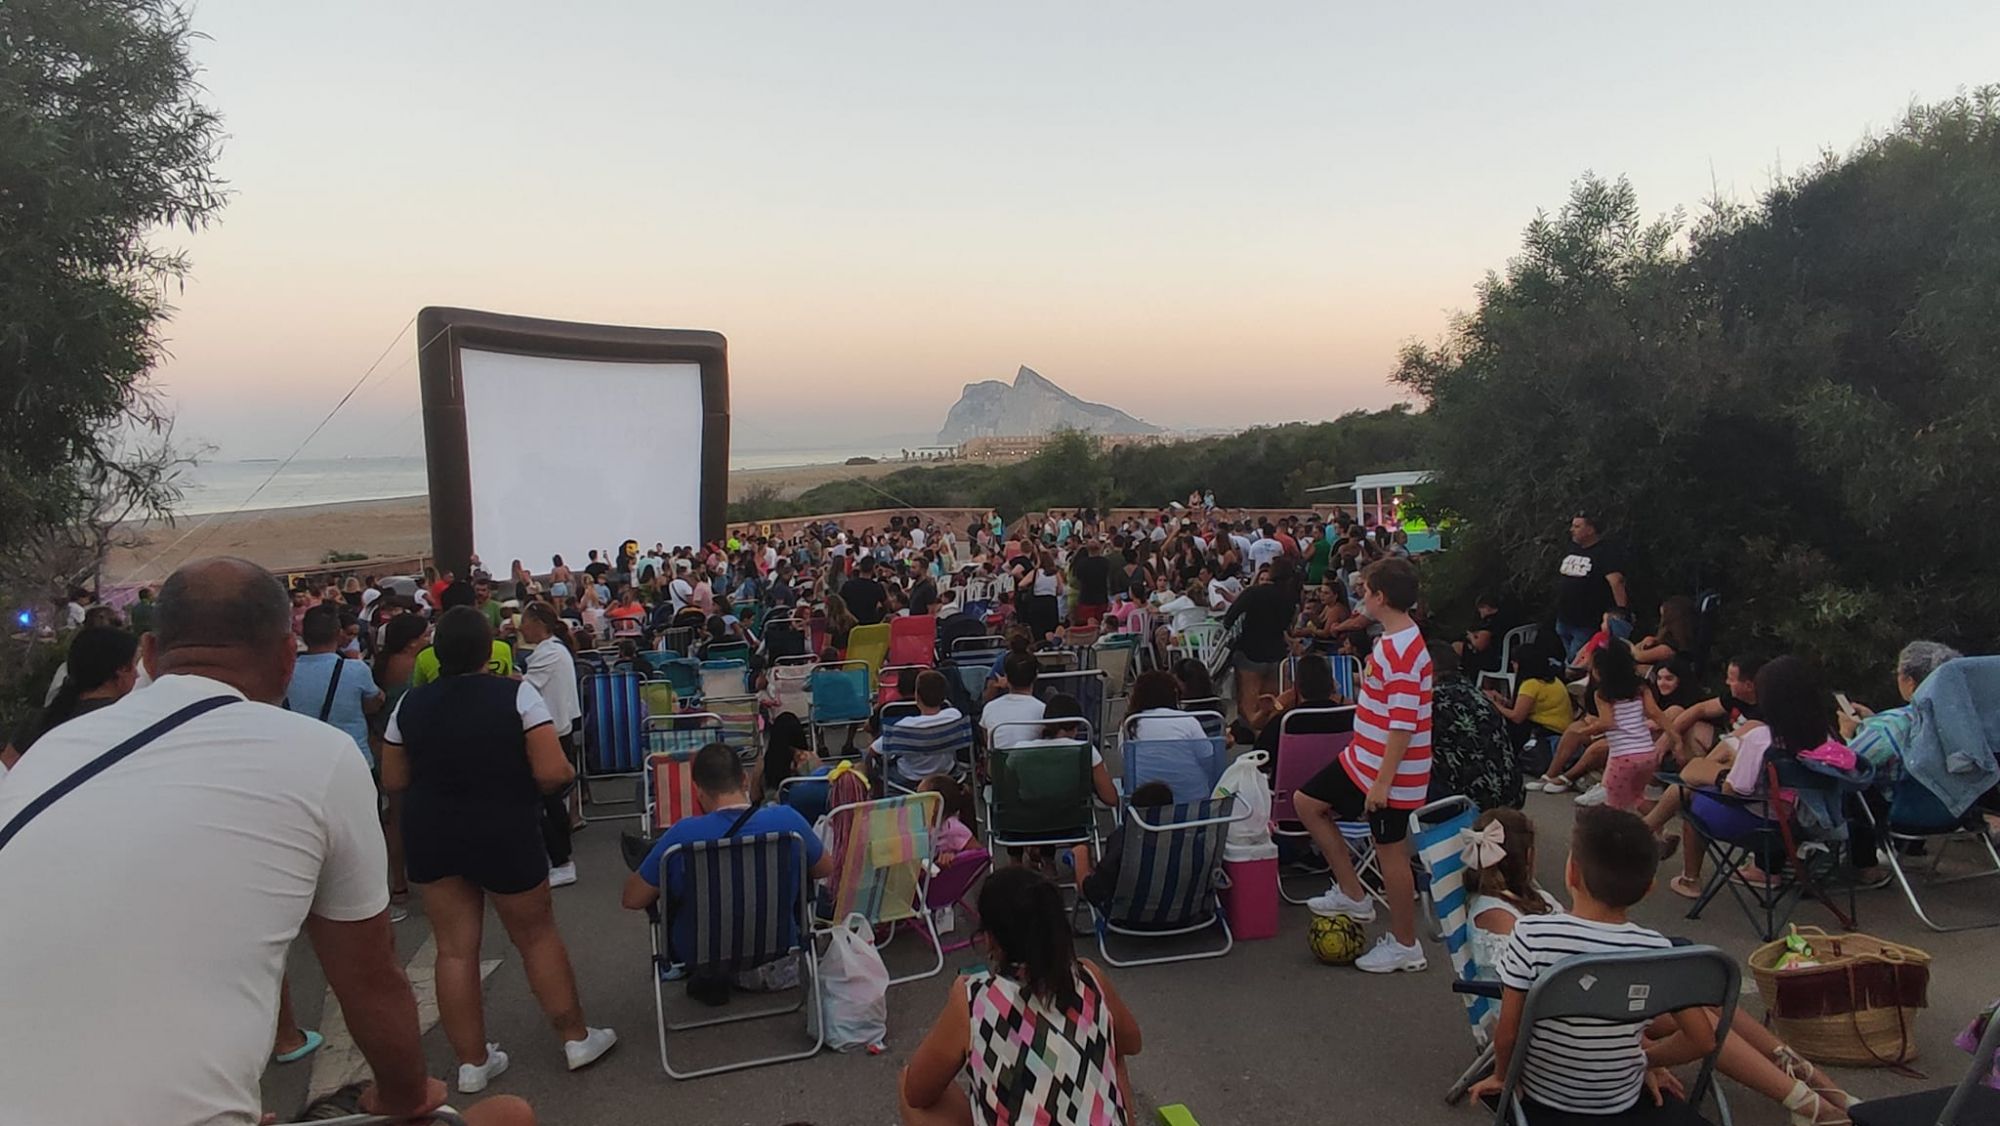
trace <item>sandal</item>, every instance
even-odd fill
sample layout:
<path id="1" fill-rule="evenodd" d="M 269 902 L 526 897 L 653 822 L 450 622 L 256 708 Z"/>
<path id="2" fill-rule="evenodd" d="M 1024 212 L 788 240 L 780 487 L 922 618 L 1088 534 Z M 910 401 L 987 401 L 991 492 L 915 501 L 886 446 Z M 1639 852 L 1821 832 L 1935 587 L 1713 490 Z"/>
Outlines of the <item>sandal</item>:
<path id="1" fill-rule="evenodd" d="M 1773 1052 L 1773 1062 L 1786 1075 L 1807 1086 L 1818 1097 L 1843 1109 L 1850 1108 L 1861 1101 L 1836 1086 L 1823 1087 L 1812 1085 L 1815 1074 L 1831 1083 L 1831 1078 L 1818 1071 L 1816 1065 L 1789 1046 L 1781 1043 Z"/>
<path id="2" fill-rule="evenodd" d="M 1782 1105 L 1789 1113 L 1790 1126 L 1852 1126 L 1852 1120 L 1843 1108 L 1837 1106 L 1818 1092 L 1808 1086 L 1804 1080 L 1796 1080 L 1792 1092 L 1782 1101 Z"/>
<path id="3" fill-rule="evenodd" d="M 286 1064 L 297 1062 L 306 1058 L 318 1050 L 324 1043 L 324 1037 L 317 1031 L 309 1029 L 302 1030 L 304 1039 L 300 1046 L 287 1052 L 273 1054 L 272 1059 L 275 1064 Z"/>
<path id="4" fill-rule="evenodd" d="M 1662 863 L 1671 858 L 1676 854 L 1681 843 L 1681 838 L 1679 834 L 1670 834 L 1658 840 L 1658 858 Z"/>
<path id="5" fill-rule="evenodd" d="M 1681 897 L 1692 900 L 1699 899 L 1702 893 L 1702 888 L 1699 882 L 1684 875 L 1678 875 L 1669 880 L 1668 888 Z"/>

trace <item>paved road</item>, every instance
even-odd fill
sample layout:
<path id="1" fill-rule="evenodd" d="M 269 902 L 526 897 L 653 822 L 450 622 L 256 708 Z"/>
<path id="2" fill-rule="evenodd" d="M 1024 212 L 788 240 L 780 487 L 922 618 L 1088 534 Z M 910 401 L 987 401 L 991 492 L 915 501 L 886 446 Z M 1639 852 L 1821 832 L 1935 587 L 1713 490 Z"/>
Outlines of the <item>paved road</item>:
<path id="1" fill-rule="evenodd" d="M 1277 940 L 1241 943 L 1226 958 L 1113 972 L 1145 1031 L 1145 1050 L 1130 1067 L 1144 1107 L 1185 1102 L 1204 1125 L 1295 1122 L 1472 1123 L 1487 1120 L 1468 1108 L 1446 1108 L 1438 1096 L 1470 1058 L 1471 1045 L 1459 1000 L 1448 992 L 1446 962 L 1435 946 L 1428 973 L 1380 977 L 1315 964 L 1307 953 L 1305 909 L 1287 906 Z M 491 1090 L 528 1097 L 549 1124 L 675 1123 L 844 1126 L 895 1122 L 895 1072 L 943 1004 L 948 977 L 933 978 L 892 988 L 888 1055 L 824 1053 L 812 1060 L 689 1082 L 672 1081 L 660 1070 L 644 921 L 616 904 L 625 869 L 618 857 L 615 823 L 601 823 L 577 837 L 581 880 L 555 894 L 591 1023 L 613 1025 L 622 1038 L 617 1050 L 588 1072 L 569 1074 L 496 921 L 489 919 L 485 956 L 496 965 L 487 982 L 489 1034 L 509 1048 L 514 1064 Z M 1949 1046 L 1950 1036 L 2000 991 L 1992 956 L 2000 929 L 1937 936 L 1919 930 L 1898 892 L 1883 890 L 1861 894 L 1862 927 L 1933 952 L 1932 1008 L 1918 1026 L 1923 1069 L 1934 1084 L 1962 1073 L 1965 1057 Z M 1685 904 L 1661 889 L 1637 913 L 1641 922 L 1745 956 L 1756 942 L 1734 905 L 1719 902 L 1695 922 L 1680 917 Z M 1560 889 L 1571 799 L 1534 794 L 1527 809 L 1541 827 L 1540 876 L 1547 886 Z M 801 1034 L 790 1020 L 691 1038 L 691 1059 L 733 1043 L 757 1052 Z M 267 1105 L 289 1113 L 302 1103 L 313 1066 L 304 1063 L 271 1069 L 264 1082 Z M 321 1021 L 323 984 L 304 943 L 293 954 L 293 979 L 302 1021 Z M 1840 1079 L 1859 1095 L 1884 1095 L 1928 1085 L 1883 1071 L 1841 1072 Z M 419 913 L 397 929 L 416 979 L 428 970 L 427 930 Z M 1785 1122 L 1776 1106 L 1732 1088 L 1736 1120 L 1748 1126 Z M 456 1075 L 441 1032 L 431 1030 L 425 1043 L 434 1075 Z M 1991 883 L 1957 888 L 1947 901 L 1994 907 Z M 892 970 L 914 955 L 908 938 L 889 950 Z M 1799 921 L 1832 926 L 1824 910 L 1808 904 Z M 975 961 L 966 950 L 948 960 L 952 968 Z"/>

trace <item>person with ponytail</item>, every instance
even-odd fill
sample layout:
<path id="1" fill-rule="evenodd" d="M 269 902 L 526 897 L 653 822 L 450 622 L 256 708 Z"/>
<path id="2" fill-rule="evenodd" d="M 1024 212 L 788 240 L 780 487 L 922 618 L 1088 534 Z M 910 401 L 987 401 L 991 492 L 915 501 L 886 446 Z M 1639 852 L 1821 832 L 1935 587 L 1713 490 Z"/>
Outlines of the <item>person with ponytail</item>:
<path id="1" fill-rule="evenodd" d="M 519 631 L 521 642 L 529 648 L 522 678 L 540 693 L 550 712 L 564 756 L 572 762 L 577 760 L 575 740 L 581 717 L 573 639 L 569 627 L 548 602 L 530 602 L 521 613 Z M 575 821 L 580 819 L 580 807 L 573 811 L 570 804 L 579 793 L 573 785 L 566 792 L 543 796 L 543 835 L 550 862 L 550 887 L 573 885 L 577 877 L 571 842 Z"/>
<path id="2" fill-rule="evenodd" d="M 1052 1121 L 1091 1126 L 1120 1126 L 1131 1119 L 1132 1095 L 1124 1060 L 1142 1050 L 1142 1036 L 1136 1019 L 1098 967 L 1076 956 L 1066 909 L 1057 886 L 1030 869 L 1011 865 L 989 874 L 979 894 L 978 911 L 990 968 L 960 977 L 941 1013 L 898 1081 L 901 1121 L 906 1124 L 959 1124 L 975 1122 L 993 1126 Z M 968 1087 L 953 1083 L 960 1070 L 967 1071 Z"/>
<path id="3" fill-rule="evenodd" d="M 1525 814 L 1513 808 L 1498 808 L 1482 813 L 1471 828 L 1461 832 L 1467 911 L 1473 925 L 1471 935 L 1475 968 L 1481 977 L 1494 978 L 1500 955 L 1517 921 L 1524 916 L 1560 913 L 1560 904 L 1535 881 L 1535 825 Z"/>
<path id="4" fill-rule="evenodd" d="M 67 675 L 41 714 L 28 722 L 9 746 L 0 750 L 0 765 L 9 770 L 45 732 L 73 718 L 113 704 L 133 690 L 138 674 L 136 659 L 139 643 L 132 633 L 114 626 L 87 626 L 79 630 L 71 641 L 66 663 Z"/>

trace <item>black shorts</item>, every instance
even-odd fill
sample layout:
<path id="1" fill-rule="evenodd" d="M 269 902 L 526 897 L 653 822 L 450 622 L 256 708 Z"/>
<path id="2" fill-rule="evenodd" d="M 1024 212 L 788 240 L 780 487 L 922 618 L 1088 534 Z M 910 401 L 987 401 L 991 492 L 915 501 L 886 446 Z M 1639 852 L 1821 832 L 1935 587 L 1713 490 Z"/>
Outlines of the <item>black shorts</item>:
<path id="1" fill-rule="evenodd" d="M 1367 822 L 1377 844 L 1392 844 L 1404 840 L 1408 836 L 1410 811 L 1387 807 L 1371 814 L 1366 809 L 1366 791 L 1357 785 L 1340 762 L 1334 761 L 1300 786 L 1297 791 L 1329 805 L 1336 819 L 1345 822 Z"/>
<path id="2" fill-rule="evenodd" d="M 418 802 L 414 806 L 406 796 L 402 820 L 405 860 L 409 881 L 422 885 L 453 877 L 462 878 L 490 894 L 520 894 L 534 889 L 548 878 L 549 862 L 541 827 L 543 812 L 541 802 L 519 808 L 437 807 Z"/>

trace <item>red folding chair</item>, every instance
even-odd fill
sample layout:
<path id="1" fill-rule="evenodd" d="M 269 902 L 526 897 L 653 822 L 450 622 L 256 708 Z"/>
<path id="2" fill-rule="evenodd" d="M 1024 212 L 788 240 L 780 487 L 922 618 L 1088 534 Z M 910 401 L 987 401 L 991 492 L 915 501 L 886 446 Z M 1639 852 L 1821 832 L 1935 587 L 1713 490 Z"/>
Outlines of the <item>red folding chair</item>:
<path id="1" fill-rule="evenodd" d="M 911 666 L 934 667 L 935 655 L 937 621 L 935 615 L 912 615 L 891 619 L 889 646 L 886 664 L 890 666 Z"/>

